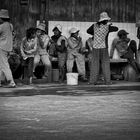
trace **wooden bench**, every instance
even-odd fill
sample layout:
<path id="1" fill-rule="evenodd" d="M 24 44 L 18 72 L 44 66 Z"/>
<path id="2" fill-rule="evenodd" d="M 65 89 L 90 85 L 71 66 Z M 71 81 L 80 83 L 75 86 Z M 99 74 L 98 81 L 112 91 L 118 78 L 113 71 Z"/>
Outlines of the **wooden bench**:
<path id="1" fill-rule="evenodd" d="M 122 76 L 125 80 L 123 73 L 125 72 L 123 72 L 125 68 L 128 64 L 128 63 L 127 59 L 110 59 L 111 73 L 111 74 L 115 76 L 116 75 L 119 77 L 120 74 L 120 80 L 121 78 L 121 74 Z M 88 60 L 89 62 L 88 58 L 85 58 L 86 66 L 86 73 L 90 73 L 87 71 L 89 71 L 88 64 Z M 57 62 L 59 60 L 55 57 L 52 58 L 52 63 L 55 63 L 57 66 Z M 57 67 L 58 66 L 54 67 L 57 68 Z"/>

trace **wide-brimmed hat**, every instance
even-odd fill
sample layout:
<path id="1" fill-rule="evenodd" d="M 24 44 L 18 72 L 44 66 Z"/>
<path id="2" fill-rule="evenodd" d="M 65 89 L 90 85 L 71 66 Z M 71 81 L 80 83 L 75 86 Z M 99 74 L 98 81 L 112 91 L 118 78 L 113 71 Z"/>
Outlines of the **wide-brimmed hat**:
<path id="1" fill-rule="evenodd" d="M 4 18 L 9 19 L 10 18 L 9 15 L 8 10 L 4 9 L 1 9 L 0 12 L 0 18 Z"/>
<path id="2" fill-rule="evenodd" d="M 52 31 L 55 31 L 53 30 L 58 29 L 61 33 L 62 31 L 62 26 L 59 24 L 55 25 L 55 26 Z"/>
<path id="3" fill-rule="evenodd" d="M 45 32 L 46 32 L 45 27 L 46 29 L 46 25 L 43 23 L 41 23 L 35 28 L 41 30 Z"/>
<path id="4" fill-rule="evenodd" d="M 118 32 L 118 36 L 130 34 L 123 29 Z"/>
<path id="5" fill-rule="evenodd" d="M 71 34 L 81 31 L 79 29 L 75 28 L 71 28 L 69 31 L 70 35 Z"/>
<path id="6" fill-rule="evenodd" d="M 103 12 L 100 14 L 100 18 L 98 22 L 100 22 L 106 20 L 110 20 L 112 19 L 108 16 L 107 12 Z"/>

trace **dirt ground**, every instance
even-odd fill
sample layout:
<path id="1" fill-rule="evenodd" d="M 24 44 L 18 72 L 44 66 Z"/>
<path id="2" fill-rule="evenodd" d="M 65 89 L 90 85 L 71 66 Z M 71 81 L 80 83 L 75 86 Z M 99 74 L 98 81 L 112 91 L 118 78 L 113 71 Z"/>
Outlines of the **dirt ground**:
<path id="1" fill-rule="evenodd" d="M 49 88 L 45 90 L 39 91 L 31 91 L 27 95 L 26 90 L 19 95 L 15 94 L 8 96 L 0 96 L 0 140 L 126 140 L 140 140 L 140 94 L 139 90 L 125 90 L 93 91 L 88 89 L 88 87 L 84 89 L 76 88 L 75 87 L 71 88 L 66 87 L 64 88 Z M 37 96 L 34 92 L 41 92 Z"/>

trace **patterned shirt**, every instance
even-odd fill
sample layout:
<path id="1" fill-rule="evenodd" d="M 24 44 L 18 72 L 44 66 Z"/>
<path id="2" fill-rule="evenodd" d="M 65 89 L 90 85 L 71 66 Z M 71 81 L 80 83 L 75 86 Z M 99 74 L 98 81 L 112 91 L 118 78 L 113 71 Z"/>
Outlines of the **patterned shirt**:
<path id="1" fill-rule="evenodd" d="M 93 48 L 97 49 L 106 48 L 105 41 L 105 39 L 107 35 L 109 30 L 109 26 L 106 24 L 107 25 L 100 24 L 102 25 L 95 24 L 94 27 L 94 39 Z"/>
<path id="2" fill-rule="evenodd" d="M 108 33 L 106 34 L 105 41 L 105 45 L 107 49 L 108 47 L 108 36 L 110 32 L 113 32 L 118 31 L 118 27 L 110 25 L 108 25 Z M 87 29 L 87 33 L 93 36 L 94 36 L 94 32 L 95 34 L 94 29 L 95 24 L 93 24 Z M 96 22 L 96 24 L 97 24 L 97 23 Z"/>

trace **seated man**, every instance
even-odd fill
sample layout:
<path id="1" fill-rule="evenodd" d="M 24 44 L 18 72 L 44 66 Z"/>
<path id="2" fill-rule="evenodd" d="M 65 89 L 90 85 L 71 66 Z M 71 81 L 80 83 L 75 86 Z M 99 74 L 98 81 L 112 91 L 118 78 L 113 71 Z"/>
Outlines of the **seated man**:
<path id="1" fill-rule="evenodd" d="M 113 54 L 116 47 L 116 51 L 117 50 L 120 57 L 121 58 L 127 59 L 130 64 L 134 69 L 139 76 L 140 74 L 140 67 L 136 60 L 135 59 L 137 51 L 137 48 L 136 41 L 132 40 L 129 40 L 131 39 L 126 36 L 130 33 L 128 33 L 124 30 L 120 30 L 118 33 L 118 38 L 115 38 L 113 41 L 111 48 L 110 54 L 110 58 L 114 57 L 113 56 Z"/>
<path id="2" fill-rule="evenodd" d="M 67 57 L 67 70 L 70 74 L 71 73 L 73 68 L 74 63 L 74 59 L 76 62 L 77 68 L 79 75 L 83 81 L 87 81 L 86 77 L 85 68 L 85 58 L 83 54 L 82 54 L 85 49 L 83 47 L 82 43 L 82 39 L 83 38 L 79 37 L 79 30 L 75 29 L 77 28 L 73 28 L 69 31 L 70 33 L 70 37 L 68 39 Z"/>
<path id="3" fill-rule="evenodd" d="M 54 34 L 51 38 L 51 39 L 50 43 L 51 42 L 49 50 L 50 56 L 54 57 L 58 57 L 58 61 L 59 75 L 59 82 L 61 82 L 59 83 L 64 82 L 66 73 L 66 69 L 65 67 L 66 63 L 67 51 L 67 39 L 66 37 L 62 35 L 62 26 L 58 24 L 56 25 L 55 26 L 52 31 L 54 32 Z"/>

